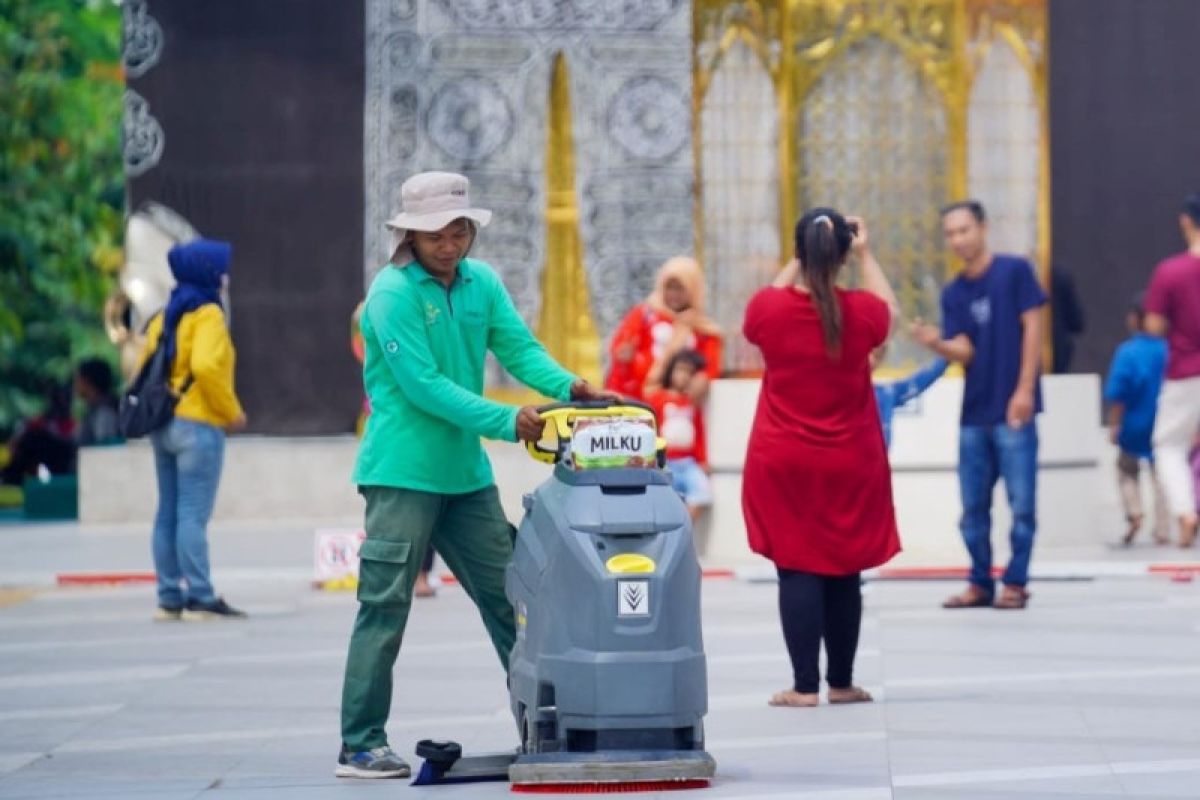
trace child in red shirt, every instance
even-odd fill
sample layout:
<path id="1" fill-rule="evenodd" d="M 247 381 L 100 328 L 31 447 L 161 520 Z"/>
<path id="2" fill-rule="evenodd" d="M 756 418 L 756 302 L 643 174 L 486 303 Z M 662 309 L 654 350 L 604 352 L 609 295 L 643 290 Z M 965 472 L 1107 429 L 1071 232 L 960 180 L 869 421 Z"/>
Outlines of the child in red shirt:
<path id="1" fill-rule="evenodd" d="M 706 360 L 698 351 L 685 349 L 678 352 L 668 361 L 656 386 L 646 385 L 646 400 L 654 409 L 659 422 L 660 434 L 666 442 L 667 465 L 672 475 L 675 490 L 682 496 L 694 522 L 712 503 L 711 483 L 705 468 L 706 457 L 702 433 L 703 395 L 697 391 L 697 379 L 704 374 Z"/>

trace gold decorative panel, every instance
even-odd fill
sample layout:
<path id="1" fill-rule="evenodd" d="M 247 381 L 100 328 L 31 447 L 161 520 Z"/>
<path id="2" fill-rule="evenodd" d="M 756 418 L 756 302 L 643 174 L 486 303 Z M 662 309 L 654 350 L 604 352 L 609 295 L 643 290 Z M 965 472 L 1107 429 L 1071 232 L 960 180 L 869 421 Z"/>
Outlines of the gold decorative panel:
<path id="1" fill-rule="evenodd" d="M 990 233 L 993 240 L 1010 252 L 1036 259 L 1038 255 L 1038 214 L 1041 131 L 1039 108 L 1030 77 L 1014 49 L 1005 39 L 997 37 L 981 58 L 970 97 L 968 130 L 969 152 L 968 185 L 970 195 L 987 199 Z"/>
<path id="2" fill-rule="evenodd" d="M 1050 266 L 1050 184 L 1046 47 L 1046 0 L 1010 0 L 1002 3 L 991 0 L 968 0 L 969 46 L 972 73 L 970 139 L 971 159 L 983 162 L 988 154 L 1008 164 L 1008 170 L 992 165 L 971 170 L 971 190 L 993 199 L 993 189 L 977 182 L 984 176 L 1008 176 L 1007 186 L 996 194 L 1010 193 L 1012 200 L 992 199 L 993 215 L 1001 224 L 1001 231 L 993 230 L 993 239 L 1007 249 L 1031 256 L 1047 278 Z M 974 114 L 987 114 L 990 106 L 992 118 L 1008 122 L 993 129 L 984 129 L 984 121 Z M 1032 247 L 1022 248 L 1018 242 L 1032 242 Z"/>
<path id="3" fill-rule="evenodd" d="M 1045 0 L 693 0 L 696 147 L 701 201 L 697 205 L 697 237 L 713 288 L 741 284 L 724 271 L 747 268 L 725 254 L 703 252 L 716 241 L 733 240 L 748 224 L 712 210 L 734 206 L 764 186 L 759 179 L 752 190 L 708 178 L 722 173 L 712 162 L 719 157 L 747 163 L 749 156 L 707 152 L 710 143 L 724 138 L 707 130 L 717 119 L 760 113 L 761 97 L 747 77 L 740 91 L 712 94 L 722 84 L 721 61 L 738 41 L 758 58 L 774 86 L 775 119 L 782 120 L 773 150 L 778 165 L 776 226 L 782 255 L 791 254 L 793 223 L 806 205 L 827 204 L 868 216 L 881 262 L 895 283 L 906 316 L 936 317 L 938 290 L 952 267 L 941 241 L 938 207 L 976 191 L 998 223 L 991 243 L 999 251 L 1029 252 L 1045 271 L 1049 249 L 1049 192 L 1045 111 Z M 733 351 L 728 367 L 736 371 L 755 371 L 755 355 Z M 889 356 L 894 364 L 919 356 L 900 339 Z M 740 328 L 740 316 L 732 308 L 715 312 L 726 329 Z M 735 200 L 722 200 L 713 193 L 740 192 Z"/>
<path id="4" fill-rule="evenodd" d="M 552 356 L 568 370 L 596 384 L 600 383 L 600 342 L 592 316 L 580 228 L 580 214 L 575 179 L 575 150 L 571 108 L 569 75 L 565 57 L 560 52 L 553 61 L 546 143 L 546 265 L 542 272 L 542 302 L 537 333 Z"/>
<path id="5" fill-rule="evenodd" d="M 799 111 L 796 196 L 799 209 L 825 204 L 865 217 L 869 222 L 875 253 L 886 267 L 905 313 L 928 319 L 937 317 L 940 280 L 944 256 L 938 210 L 950 193 L 947 168 L 947 128 L 944 110 L 935 92 L 895 45 L 881 38 L 867 38 L 843 50 L 822 73 Z M 922 357 L 918 347 L 900 336 L 889 354 L 895 360 Z"/>
<path id="6" fill-rule="evenodd" d="M 773 278 L 781 259 L 778 225 L 779 213 L 778 122 L 773 81 L 760 54 L 740 36 L 730 44 L 712 75 L 701 122 L 706 137 L 699 161 L 705 189 L 702 196 L 704 218 L 713 222 L 705 228 L 702 246 L 709 282 L 709 312 L 725 323 L 725 360 L 744 369 L 761 368 L 758 350 L 746 341 L 737 322 L 754 292 Z"/>

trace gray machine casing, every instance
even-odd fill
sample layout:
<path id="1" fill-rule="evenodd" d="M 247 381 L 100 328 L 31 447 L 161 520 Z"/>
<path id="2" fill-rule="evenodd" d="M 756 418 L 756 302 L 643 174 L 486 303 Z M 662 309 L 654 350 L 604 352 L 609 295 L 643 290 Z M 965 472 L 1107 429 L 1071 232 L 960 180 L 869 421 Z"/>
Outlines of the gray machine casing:
<path id="1" fill-rule="evenodd" d="M 510 660 L 510 695 L 525 754 L 624 751 L 701 754 L 704 747 L 703 718 L 707 710 L 707 680 L 700 619 L 701 572 L 694 547 L 688 511 L 661 469 L 601 469 L 578 472 L 559 462 L 552 477 L 523 499 L 525 510 L 506 577 L 506 593 L 517 614 L 517 638 Z M 605 562 L 624 552 L 647 556 L 657 565 L 653 573 L 610 573 Z"/>

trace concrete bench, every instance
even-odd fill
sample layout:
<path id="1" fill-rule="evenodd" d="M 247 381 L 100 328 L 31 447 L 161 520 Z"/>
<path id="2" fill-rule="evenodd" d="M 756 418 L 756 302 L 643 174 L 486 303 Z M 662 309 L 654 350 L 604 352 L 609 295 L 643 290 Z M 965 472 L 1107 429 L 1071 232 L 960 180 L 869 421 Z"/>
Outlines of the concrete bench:
<path id="1" fill-rule="evenodd" d="M 325 523 L 361 525 L 362 502 L 350 480 L 358 441 L 353 437 L 267 437 L 246 435 L 228 439 L 224 471 L 215 509 L 216 520 L 294 520 L 317 527 Z M 1100 389 L 1097 375 L 1069 375 L 1044 378 L 1046 412 L 1040 419 L 1039 546 L 1095 545 L 1103 516 L 1118 514 L 1111 451 L 1100 423 Z M 960 509 L 956 467 L 961 379 L 947 377 L 935 384 L 912 408 L 899 411 L 894 422 L 892 459 L 897 510 L 905 552 L 900 559 L 924 563 L 962 563 L 965 557 L 956 531 Z M 741 508 L 741 473 L 759 388 L 758 380 L 721 380 L 714 383 L 708 412 L 709 450 L 714 469 L 715 504 L 711 516 L 699 530 L 704 555 L 714 562 L 732 564 L 760 562 L 747 548 Z M 157 498 L 151 447 L 143 440 L 120 447 L 86 448 L 80 452 L 80 519 L 86 523 L 151 523 Z M 530 459 L 519 445 L 490 441 L 487 445 L 505 509 L 514 522 L 522 516 L 521 496 L 549 476 L 548 468 Z M 994 524 L 997 559 L 1004 558 L 1009 517 L 1001 483 L 997 489 Z"/>

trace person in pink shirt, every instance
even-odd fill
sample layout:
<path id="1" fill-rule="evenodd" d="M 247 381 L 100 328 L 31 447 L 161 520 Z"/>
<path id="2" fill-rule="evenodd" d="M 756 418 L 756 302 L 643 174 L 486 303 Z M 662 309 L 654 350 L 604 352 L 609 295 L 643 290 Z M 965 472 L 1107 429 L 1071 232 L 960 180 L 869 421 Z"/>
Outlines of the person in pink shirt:
<path id="1" fill-rule="evenodd" d="M 1160 395 L 1153 440 L 1155 457 L 1170 510 L 1179 519 L 1180 547 L 1191 547 L 1197 538 L 1198 518 L 1196 492 L 1189 456 L 1200 422 L 1200 196 L 1199 192 L 1186 199 L 1180 218 L 1180 226 L 1187 245 L 1186 251 L 1162 261 L 1155 269 L 1145 300 L 1147 332 L 1167 339 L 1168 351 L 1166 378 Z"/>

